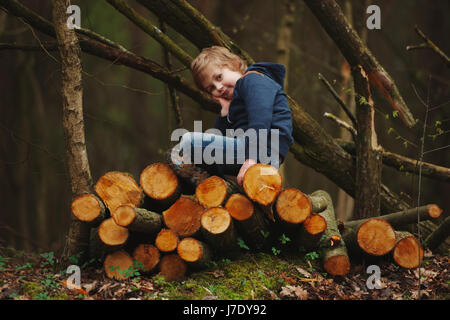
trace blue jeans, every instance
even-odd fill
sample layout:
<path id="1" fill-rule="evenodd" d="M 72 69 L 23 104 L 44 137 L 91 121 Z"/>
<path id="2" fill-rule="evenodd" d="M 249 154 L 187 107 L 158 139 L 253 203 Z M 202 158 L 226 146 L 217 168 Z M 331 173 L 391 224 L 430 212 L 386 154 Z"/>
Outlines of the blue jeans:
<path id="1" fill-rule="evenodd" d="M 179 147 L 183 152 L 183 163 L 193 163 L 205 169 L 215 175 L 237 175 L 242 165 L 245 161 L 246 140 L 245 137 L 229 137 L 221 135 L 217 135 L 208 133 L 194 132 L 188 132 L 182 136 Z M 278 169 L 281 161 L 274 161 L 277 163 L 269 163 Z"/>

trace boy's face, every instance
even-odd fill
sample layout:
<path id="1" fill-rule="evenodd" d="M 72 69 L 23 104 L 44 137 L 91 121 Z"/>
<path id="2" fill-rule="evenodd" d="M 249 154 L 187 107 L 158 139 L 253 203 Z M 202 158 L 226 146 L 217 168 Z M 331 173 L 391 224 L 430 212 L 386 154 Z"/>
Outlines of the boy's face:
<path id="1" fill-rule="evenodd" d="M 208 92 L 214 97 L 218 97 L 223 98 L 227 100 L 232 100 L 233 96 L 234 87 L 238 79 L 242 76 L 242 72 L 233 71 L 226 67 L 220 67 L 212 65 L 211 66 L 207 66 L 204 72 L 204 78 L 202 82 L 203 88 Z"/>

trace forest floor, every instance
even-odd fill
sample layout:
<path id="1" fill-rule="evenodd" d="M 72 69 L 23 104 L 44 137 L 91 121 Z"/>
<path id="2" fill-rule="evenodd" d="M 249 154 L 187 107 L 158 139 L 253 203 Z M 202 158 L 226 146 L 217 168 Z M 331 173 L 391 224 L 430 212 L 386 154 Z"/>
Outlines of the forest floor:
<path id="1" fill-rule="evenodd" d="M 212 262 L 208 268 L 198 272 L 190 272 L 180 281 L 166 281 L 164 277 L 156 273 L 148 275 L 132 270 L 130 279 L 119 281 L 107 278 L 102 266 L 91 261 L 80 266 L 81 288 L 69 289 L 65 281 L 71 276 L 61 266 L 53 252 L 39 254 L 29 254 L 10 248 L 0 248 L 0 300 L 10 299 L 23 300 L 169 300 L 177 299 L 190 300 L 208 299 L 213 300 L 259 300 L 263 299 L 276 300 L 292 299 L 311 300 L 401 300 L 421 299 L 445 300 L 450 299 L 449 257 L 427 251 L 420 269 L 409 270 L 401 268 L 389 261 L 379 261 L 380 275 L 379 289 L 373 287 L 373 273 L 367 273 L 367 267 L 372 264 L 365 261 L 352 265 L 351 272 L 345 276 L 331 276 L 322 269 L 319 255 L 315 252 L 294 255 L 280 252 L 252 253 L 245 253 L 233 260 L 227 259 Z M 77 264 L 76 259 L 72 258 L 71 264 Z"/>

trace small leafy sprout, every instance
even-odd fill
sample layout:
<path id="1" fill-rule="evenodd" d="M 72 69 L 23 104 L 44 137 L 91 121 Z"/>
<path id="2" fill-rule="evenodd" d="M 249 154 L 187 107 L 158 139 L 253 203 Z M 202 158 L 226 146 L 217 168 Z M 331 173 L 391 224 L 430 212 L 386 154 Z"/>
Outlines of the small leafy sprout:
<path id="1" fill-rule="evenodd" d="M 281 253 L 281 250 L 276 249 L 278 248 L 272 247 L 272 253 L 276 256 Z"/>
<path id="2" fill-rule="evenodd" d="M 237 243 L 238 245 L 241 249 L 250 250 L 250 249 L 245 243 L 241 237 L 240 236 L 237 240 Z"/>
<path id="3" fill-rule="evenodd" d="M 40 254 L 40 257 L 43 258 L 43 262 L 41 264 L 41 268 L 43 268 L 47 266 L 51 266 L 53 267 L 55 263 L 54 258 L 54 252 L 50 252 L 48 253 L 44 253 Z"/>
<path id="4" fill-rule="evenodd" d="M 33 297 L 33 298 L 37 300 L 51 300 L 50 295 L 49 297 L 48 292 L 40 292 L 42 293 L 38 293 L 40 294 Z"/>
<path id="5" fill-rule="evenodd" d="M 397 118 L 399 113 L 397 110 L 394 110 L 392 113 L 393 118 Z"/>
<path id="6" fill-rule="evenodd" d="M 223 258 L 222 261 L 224 263 L 230 263 L 231 261 L 231 260 L 227 258 Z"/>
<path id="7" fill-rule="evenodd" d="M 305 260 L 308 261 L 312 261 L 318 258 L 319 258 L 319 254 L 315 251 L 311 251 L 313 252 L 310 252 L 306 254 L 305 255 Z"/>
<path id="8" fill-rule="evenodd" d="M 270 232 L 264 232 L 264 230 L 260 230 L 261 233 L 266 240 L 269 236 L 270 234 Z"/>
<path id="9" fill-rule="evenodd" d="M 284 234 L 283 233 L 281 237 L 280 235 L 279 241 L 280 240 L 282 244 L 286 244 L 292 240 Z"/>
<path id="10" fill-rule="evenodd" d="M 33 265 L 32 263 L 28 262 L 23 265 L 21 266 L 16 266 L 16 271 L 26 270 L 28 269 L 32 269 Z"/>

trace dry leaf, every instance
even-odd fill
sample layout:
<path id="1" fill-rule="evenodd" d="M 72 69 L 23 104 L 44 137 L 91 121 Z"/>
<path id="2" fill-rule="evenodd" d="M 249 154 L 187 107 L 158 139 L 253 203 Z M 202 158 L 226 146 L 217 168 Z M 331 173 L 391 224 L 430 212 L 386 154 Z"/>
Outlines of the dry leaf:
<path id="1" fill-rule="evenodd" d="M 297 298 L 301 300 L 307 300 L 308 296 L 308 292 L 300 287 L 301 286 L 284 286 L 286 287 L 282 287 L 280 294 L 281 297 L 293 298 Z"/>
<path id="2" fill-rule="evenodd" d="M 310 273 L 302 268 L 297 266 L 296 269 L 297 271 L 303 275 L 308 278 L 311 278 L 311 273 Z"/>

